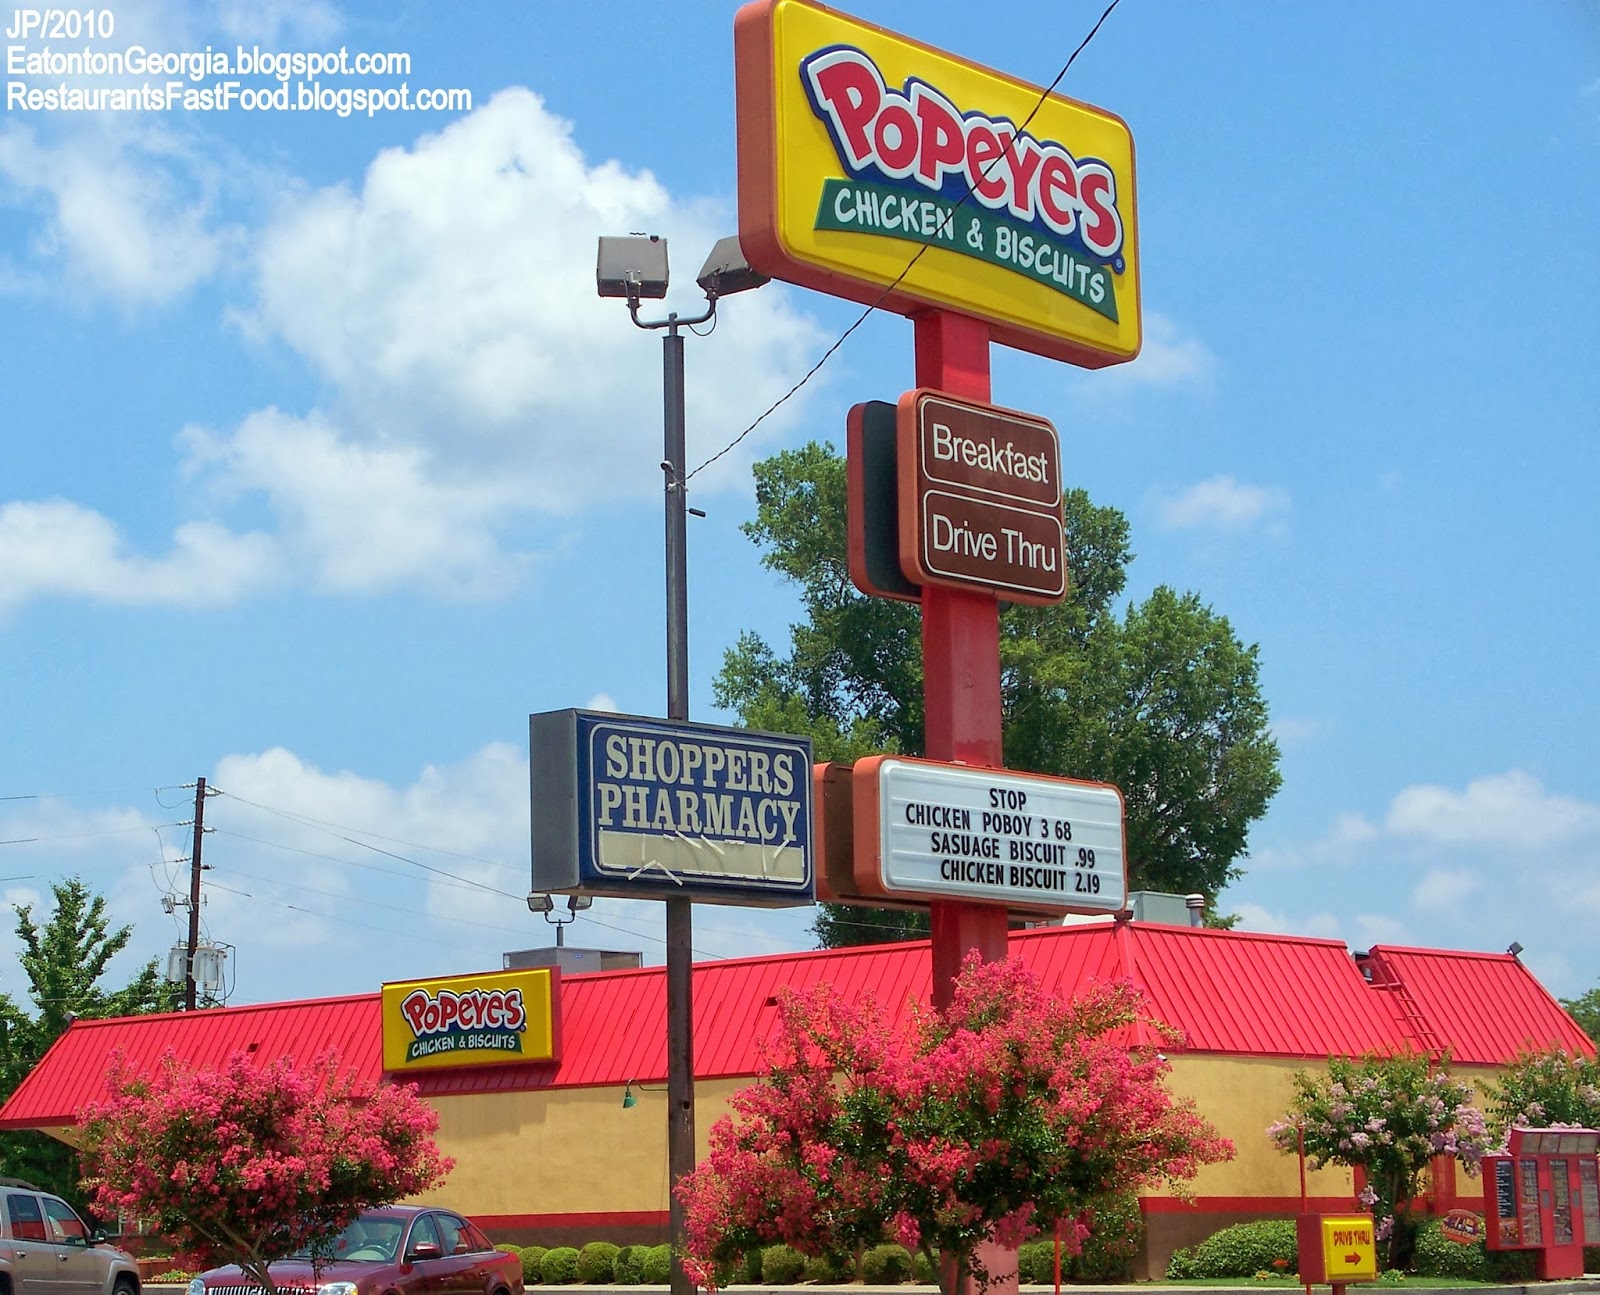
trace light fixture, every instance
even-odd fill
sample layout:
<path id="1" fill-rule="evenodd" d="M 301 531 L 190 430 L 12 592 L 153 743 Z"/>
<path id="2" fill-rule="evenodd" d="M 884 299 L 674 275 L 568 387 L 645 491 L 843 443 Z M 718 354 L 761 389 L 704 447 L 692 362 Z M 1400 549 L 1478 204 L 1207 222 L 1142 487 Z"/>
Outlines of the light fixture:
<path id="1" fill-rule="evenodd" d="M 1524 947 L 1519 942 L 1513 941 L 1509 946 L 1507 950 L 1508 954 L 1515 958 L 1522 952 Z"/>
<path id="2" fill-rule="evenodd" d="M 745 257 L 737 236 L 727 236 L 718 241 L 707 258 L 697 278 L 697 283 L 709 298 L 713 299 L 761 287 L 770 281 L 770 276 L 763 275 L 751 267 Z"/>
<path id="3" fill-rule="evenodd" d="M 556 906 L 556 896 L 548 893 L 532 892 L 526 897 L 530 912 L 542 914 L 547 923 L 557 927 L 556 947 L 564 947 L 564 926 L 572 922 L 578 912 L 589 909 L 593 902 L 593 896 L 575 893 L 566 894 L 565 916 L 561 915 Z"/>
<path id="4" fill-rule="evenodd" d="M 632 302 L 644 299 L 660 299 L 666 296 L 669 279 L 667 241 L 659 235 L 621 237 L 605 236 L 599 237 L 596 277 L 598 295 L 602 297 L 625 298 Z"/>
<path id="5" fill-rule="evenodd" d="M 637 1105 L 637 1100 L 632 1091 L 632 1081 L 630 1080 L 625 1086 L 625 1091 L 622 1100 L 622 1105 L 623 1109 L 631 1109 Z"/>

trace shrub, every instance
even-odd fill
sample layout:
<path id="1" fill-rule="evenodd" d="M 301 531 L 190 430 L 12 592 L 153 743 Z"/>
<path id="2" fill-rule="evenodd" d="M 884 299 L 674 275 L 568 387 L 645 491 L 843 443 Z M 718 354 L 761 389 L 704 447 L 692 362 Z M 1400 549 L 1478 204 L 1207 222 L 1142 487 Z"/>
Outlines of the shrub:
<path id="1" fill-rule="evenodd" d="M 1430 1218 L 1423 1221 L 1418 1232 L 1413 1261 L 1415 1272 L 1422 1275 L 1486 1281 L 1488 1277 L 1488 1261 L 1485 1249 L 1481 1241 L 1470 1244 L 1459 1243 L 1446 1238 L 1437 1219 Z"/>
<path id="2" fill-rule="evenodd" d="M 886 1243 L 871 1248 L 862 1256 L 861 1269 L 862 1280 L 867 1284 L 900 1284 L 911 1279 L 914 1271 L 913 1256 L 905 1247 L 892 1243 Z"/>
<path id="3" fill-rule="evenodd" d="M 195 1274 L 188 1271 L 175 1269 L 152 1276 L 148 1281 L 153 1284 L 187 1285 Z"/>
<path id="4" fill-rule="evenodd" d="M 1196 1276 L 1196 1265 L 1194 1247 L 1178 1249 L 1170 1257 L 1166 1272 L 1166 1279 L 1172 1281 L 1184 1281 L 1193 1280 Z"/>
<path id="5" fill-rule="evenodd" d="M 545 1246 L 531 1245 L 521 1248 L 520 1254 L 525 1285 L 530 1284 L 538 1284 L 542 1281 L 541 1268 L 543 1256 L 547 1253 Z"/>
<path id="6" fill-rule="evenodd" d="M 1025 1284 L 1051 1284 L 1054 1279 L 1054 1240 L 1027 1242 L 1018 1249 L 1018 1281 Z M 1063 1276 L 1067 1275 L 1065 1261 L 1063 1267 Z"/>
<path id="7" fill-rule="evenodd" d="M 934 1261 L 930 1261 L 927 1255 L 920 1249 L 913 1253 L 912 1261 L 913 1265 L 913 1279 L 917 1284 L 926 1285 L 936 1285 L 938 1280 Z"/>
<path id="8" fill-rule="evenodd" d="M 602 1241 L 591 1241 L 579 1251 L 576 1267 L 576 1280 L 585 1284 L 600 1284 L 613 1282 L 614 1276 L 614 1266 L 619 1247 L 613 1243 Z"/>
<path id="9" fill-rule="evenodd" d="M 1063 1277 L 1076 1283 L 1110 1283 L 1132 1280 L 1133 1264 L 1143 1245 L 1145 1227 L 1135 1191 L 1110 1192 L 1091 1203 L 1089 1214 L 1089 1232 L 1083 1241 L 1080 1253 L 1070 1258 L 1063 1254 Z M 1052 1266 L 1042 1281 L 1053 1281 L 1053 1260 Z M 1291 1239 L 1295 1224 L 1289 1223 Z"/>
<path id="10" fill-rule="evenodd" d="M 762 1250 L 762 1279 L 765 1283 L 788 1285 L 799 1280 L 806 1267 L 806 1257 L 786 1245 L 773 1245 Z"/>
<path id="11" fill-rule="evenodd" d="M 570 1285 L 576 1281 L 579 1252 L 575 1247 L 563 1246 L 548 1249 L 540 1260 L 540 1279 L 543 1284 L 558 1285 Z"/>
<path id="12" fill-rule="evenodd" d="M 1498 1284 L 1525 1284 L 1534 1280 L 1535 1268 L 1535 1252 L 1523 1250 L 1485 1252 L 1490 1280 Z"/>
<path id="13" fill-rule="evenodd" d="M 850 1256 L 841 1256 L 829 1253 L 807 1257 L 802 1275 L 804 1281 L 820 1284 L 833 1284 L 854 1279 L 854 1262 Z"/>
<path id="14" fill-rule="evenodd" d="M 762 1252 L 759 1248 L 746 1253 L 742 1258 L 741 1276 L 744 1284 L 756 1284 L 762 1280 Z"/>
<path id="15" fill-rule="evenodd" d="M 672 1258 L 670 1244 L 661 1244 L 647 1249 L 641 1268 L 641 1280 L 643 1284 L 658 1285 L 669 1284 L 671 1277 Z"/>
<path id="16" fill-rule="evenodd" d="M 649 1247 L 634 1245 L 626 1245 L 618 1250 L 613 1267 L 613 1278 L 616 1283 L 629 1285 L 642 1284 L 642 1266 Z"/>
<path id="17" fill-rule="evenodd" d="M 1273 1260 L 1287 1260 L 1286 1271 L 1298 1267 L 1296 1223 L 1291 1220 L 1261 1220 L 1232 1226 L 1214 1234 L 1193 1248 L 1190 1270 L 1182 1276 L 1200 1279 L 1234 1277 L 1248 1278 L 1260 1270 L 1273 1270 Z"/>

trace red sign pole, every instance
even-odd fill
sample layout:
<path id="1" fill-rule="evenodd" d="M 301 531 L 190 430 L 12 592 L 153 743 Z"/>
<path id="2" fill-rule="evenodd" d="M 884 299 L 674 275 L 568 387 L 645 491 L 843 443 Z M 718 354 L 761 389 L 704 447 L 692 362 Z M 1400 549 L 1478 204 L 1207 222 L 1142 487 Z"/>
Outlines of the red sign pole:
<path id="1" fill-rule="evenodd" d="M 1002 767 L 1002 717 L 999 654 L 998 600 L 994 594 L 929 585 L 922 588 L 925 736 L 928 758 L 996 768 Z M 916 384 L 976 400 L 990 402 L 989 325 L 953 312 L 934 310 L 915 316 Z M 975 948 L 986 962 L 1007 956 L 1007 915 L 1003 908 L 958 901 L 931 902 L 933 1005 L 942 1008 L 951 1002 L 953 982 L 967 953 Z"/>

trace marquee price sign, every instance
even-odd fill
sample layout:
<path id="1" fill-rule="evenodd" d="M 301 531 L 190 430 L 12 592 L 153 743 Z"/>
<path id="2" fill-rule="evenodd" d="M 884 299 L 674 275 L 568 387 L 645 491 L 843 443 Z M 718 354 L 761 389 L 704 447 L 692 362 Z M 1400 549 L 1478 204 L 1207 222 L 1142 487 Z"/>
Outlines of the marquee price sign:
<path id="1" fill-rule="evenodd" d="M 1091 368 L 1132 360 L 1142 344 L 1132 134 L 1121 118 L 804 0 L 759 0 L 740 9 L 735 21 L 740 243 L 751 265 L 766 274 L 854 300 L 880 303 L 909 315 L 932 305 L 988 320 L 996 341 Z"/>
<path id="2" fill-rule="evenodd" d="M 977 768 L 906 757 L 876 756 L 857 761 L 852 769 L 855 881 L 860 894 L 899 898 L 953 898 L 997 904 L 1016 910 L 1102 914 L 1122 911 L 1127 899 L 1123 800 L 1115 786 L 1035 774 Z"/>
<path id="3" fill-rule="evenodd" d="M 901 396 L 897 412 L 901 563 L 907 580 L 919 585 L 937 583 L 988 590 L 1016 602 L 1055 603 L 1065 598 L 1067 580 L 1062 526 L 1059 442 L 1054 427 L 1045 419 L 920 388 Z"/>

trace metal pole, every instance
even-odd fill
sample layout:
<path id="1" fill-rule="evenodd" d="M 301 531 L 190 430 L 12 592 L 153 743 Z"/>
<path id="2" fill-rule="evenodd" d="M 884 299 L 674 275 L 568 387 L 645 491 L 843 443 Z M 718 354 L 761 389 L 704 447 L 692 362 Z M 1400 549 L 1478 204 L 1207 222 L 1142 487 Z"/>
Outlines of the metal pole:
<path id="1" fill-rule="evenodd" d="M 685 1238 L 685 1210 L 675 1191 L 680 1180 L 695 1168 L 694 1087 L 692 1023 L 692 905 L 686 897 L 666 900 L 666 982 L 668 1022 L 668 1164 L 672 1193 L 668 1210 L 674 1255 L 671 1272 L 671 1295 L 691 1295 L 694 1285 L 685 1274 L 679 1257 Z M 684 344 L 673 314 L 663 339 L 667 701 L 668 720 L 688 720 L 687 589 L 686 548 Z"/>
<path id="2" fill-rule="evenodd" d="M 197 780 L 192 840 L 185 998 L 185 1010 L 194 1010 L 196 1006 L 196 983 L 194 962 L 199 941 L 203 829 L 203 812 L 206 795 L 206 780 L 200 776 Z"/>

